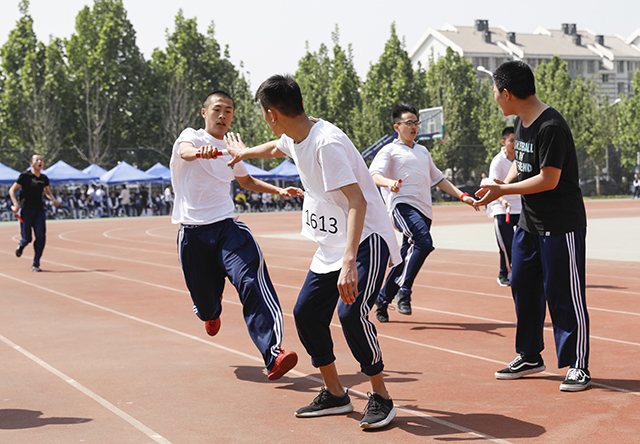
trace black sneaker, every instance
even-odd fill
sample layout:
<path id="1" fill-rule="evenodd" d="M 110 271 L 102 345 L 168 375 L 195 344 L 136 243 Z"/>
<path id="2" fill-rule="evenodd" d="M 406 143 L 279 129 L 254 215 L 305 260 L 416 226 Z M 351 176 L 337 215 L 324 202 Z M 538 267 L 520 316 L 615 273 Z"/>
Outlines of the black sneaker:
<path id="1" fill-rule="evenodd" d="M 412 290 L 401 287 L 396 295 L 396 299 L 397 311 L 402 314 L 408 315 L 412 315 L 411 303 L 410 305 Z"/>
<path id="2" fill-rule="evenodd" d="M 374 392 L 373 394 L 369 394 L 369 401 L 365 409 L 365 412 L 363 418 L 360 423 L 360 427 L 364 429 L 371 428 L 380 428 L 389 424 L 396 415 L 396 412 L 394 408 L 392 399 L 386 399 Z"/>
<path id="3" fill-rule="evenodd" d="M 295 413 L 295 417 L 316 417 L 330 415 L 346 414 L 352 412 L 354 407 L 351 402 L 347 390 L 343 396 L 340 397 L 332 395 L 324 386 L 318 395 L 310 405 L 298 409 Z"/>
<path id="4" fill-rule="evenodd" d="M 19 244 L 15 251 L 16 257 L 20 258 L 23 252 L 24 247 Z"/>
<path id="5" fill-rule="evenodd" d="M 388 305 L 387 303 L 383 303 L 381 304 L 377 304 L 376 313 L 376 317 L 379 322 L 384 323 L 389 322 L 388 309 Z"/>
<path id="6" fill-rule="evenodd" d="M 38 266 L 34 265 L 32 265 L 31 270 L 33 272 L 40 272 L 42 271 Z"/>
<path id="7" fill-rule="evenodd" d="M 570 368 L 564 381 L 560 386 L 560 390 L 573 392 L 580 391 L 587 389 L 591 384 L 591 379 L 589 371 L 586 369 Z"/>
<path id="8" fill-rule="evenodd" d="M 513 360 L 508 366 L 508 367 L 495 373 L 496 379 L 507 380 L 520 378 L 523 376 L 544 371 L 546 367 L 541 356 L 533 357 L 528 357 L 524 355 L 520 355 Z"/>
<path id="9" fill-rule="evenodd" d="M 508 277 L 500 275 L 497 279 L 498 284 L 503 287 L 507 287 L 510 286 L 510 281 L 508 278 Z"/>

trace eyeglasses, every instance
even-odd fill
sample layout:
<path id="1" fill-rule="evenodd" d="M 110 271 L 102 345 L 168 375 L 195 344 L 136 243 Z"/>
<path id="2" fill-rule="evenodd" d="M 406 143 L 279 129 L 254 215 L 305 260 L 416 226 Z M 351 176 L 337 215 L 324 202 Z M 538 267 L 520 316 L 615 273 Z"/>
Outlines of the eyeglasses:
<path id="1" fill-rule="evenodd" d="M 403 121 L 398 123 L 399 125 L 403 125 L 402 124 L 407 126 L 410 127 L 414 126 L 415 127 L 419 127 L 420 123 L 420 121 L 416 121 L 406 120 L 408 121 Z"/>

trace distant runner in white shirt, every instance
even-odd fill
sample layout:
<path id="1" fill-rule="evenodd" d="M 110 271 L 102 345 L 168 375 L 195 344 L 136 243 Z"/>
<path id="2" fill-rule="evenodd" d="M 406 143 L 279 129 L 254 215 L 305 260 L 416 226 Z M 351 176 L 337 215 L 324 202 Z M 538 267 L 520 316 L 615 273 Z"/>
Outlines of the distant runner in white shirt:
<path id="1" fill-rule="evenodd" d="M 394 418 L 395 411 L 384 381 L 382 371 L 384 367 L 375 327 L 367 318 L 384 278 L 385 269 L 390 258 L 393 264 L 400 262 L 395 234 L 387 216 L 383 202 L 359 152 L 343 132 L 328 122 L 309 119 L 304 110 L 299 85 L 289 76 L 271 76 L 260 86 L 256 94 L 266 121 L 279 139 L 250 149 L 246 148 L 240 139 L 229 133 L 225 138 L 233 163 L 249 157 L 268 158 L 289 155 L 296 163 L 305 192 L 302 220 L 302 234 L 316 241 L 319 246 L 293 312 L 300 339 L 312 359 L 312 365 L 320 370 L 325 386 L 311 404 L 296 411 L 297 417 L 312 417 L 352 412 L 353 406 L 339 378 L 335 363 L 330 325 L 336 306 L 346 340 L 362 371 L 369 377 L 373 391 L 360 426 L 364 428 L 384 427 Z"/>
<path id="2" fill-rule="evenodd" d="M 514 231 L 518 224 L 521 211 L 521 196 L 517 194 L 505 195 L 487 205 L 487 215 L 494 218 L 494 228 L 499 249 L 500 265 L 497 281 L 500 286 L 510 286 L 511 270 L 511 251 Z M 510 126 L 502 131 L 502 142 L 503 146 L 500 151 L 493 159 L 490 166 L 489 177 L 480 184 L 492 184 L 496 180 L 502 183 L 508 175 L 514 161 L 514 148 L 515 144 L 514 127 Z"/>
<path id="3" fill-rule="evenodd" d="M 230 184 L 234 178 L 245 188 L 261 192 L 268 192 L 285 196 L 302 195 L 302 190 L 294 187 L 283 189 L 253 178 L 242 162 L 229 168 L 224 161 L 215 161 L 216 153 L 225 147 L 223 138 L 234 117 L 235 103 L 227 93 L 218 90 L 205 98 L 201 112 L 206 128 L 198 130 L 186 128 L 174 143 L 170 164 L 172 184 L 175 194 L 172 222 L 181 225 L 178 239 L 179 257 L 186 283 L 194 304 L 194 312 L 205 324 L 205 329 L 210 336 L 215 336 L 220 328 L 221 303 L 226 277 L 237 290 L 243 306 L 243 311 L 249 334 L 262 355 L 270 380 L 279 379 L 296 365 L 298 358 L 294 351 L 286 352 L 281 348 L 283 329 L 282 312 L 279 301 L 270 279 L 262 253 L 249 228 L 234 215 L 234 204 L 230 196 Z M 222 156 L 228 161 L 230 156 Z"/>
<path id="4" fill-rule="evenodd" d="M 403 233 L 403 242 L 401 250 L 402 262 L 391 270 L 378 297 L 376 315 L 379 322 L 389 322 L 388 306 L 395 296 L 398 312 L 407 315 L 412 313 L 411 304 L 412 286 L 417 275 L 427 257 L 434 249 L 430 229 L 433 218 L 431 188 L 436 185 L 445 192 L 457 198 L 471 206 L 475 200 L 449 182 L 435 165 L 427 148 L 414 142 L 419 130 L 418 110 L 410 104 L 397 104 L 392 110 L 392 121 L 399 138 L 379 150 L 370 167 L 370 172 L 376 184 L 380 187 L 389 213 L 396 228 Z"/>

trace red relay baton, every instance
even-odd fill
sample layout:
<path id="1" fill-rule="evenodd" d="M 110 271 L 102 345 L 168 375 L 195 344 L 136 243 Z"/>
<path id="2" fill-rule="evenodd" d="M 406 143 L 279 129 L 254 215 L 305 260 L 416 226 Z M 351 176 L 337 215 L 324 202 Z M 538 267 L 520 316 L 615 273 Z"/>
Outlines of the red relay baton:
<path id="1" fill-rule="evenodd" d="M 216 151 L 214 155 L 214 158 L 217 158 L 218 156 L 227 155 L 229 154 L 227 150 L 218 150 L 216 147 Z M 198 151 L 196 153 L 196 158 L 201 158 L 201 153 L 202 152 Z"/>
<path id="2" fill-rule="evenodd" d="M 510 224 L 510 213 L 509 209 L 507 209 L 506 216 L 506 223 Z"/>

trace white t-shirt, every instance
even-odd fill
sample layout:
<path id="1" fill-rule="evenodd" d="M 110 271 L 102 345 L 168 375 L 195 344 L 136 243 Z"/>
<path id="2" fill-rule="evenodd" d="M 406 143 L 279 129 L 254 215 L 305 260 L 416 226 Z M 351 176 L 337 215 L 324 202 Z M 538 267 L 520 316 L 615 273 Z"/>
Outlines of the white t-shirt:
<path id="1" fill-rule="evenodd" d="M 441 182 L 444 178 L 443 174 L 435 165 L 427 148 L 416 143 L 411 147 L 397 139 L 382 148 L 373 160 L 369 169 L 371 174 L 378 174 L 393 180 L 403 179 L 398 193 L 391 192 L 388 187 L 381 187 L 382 196 L 387 206 L 390 217 L 393 210 L 398 203 L 404 203 L 417 209 L 429 219 L 433 220 L 431 188 Z"/>
<path id="2" fill-rule="evenodd" d="M 243 177 L 249 175 L 246 166 L 241 162 L 231 167 L 226 166 L 231 157 L 227 155 L 214 159 L 197 159 L 193 161 L 185 161 L 180 156 L 179 149 L 180 143 L 185 142 L 192 143 L 197 149 L 209 145 L 216 147 L 220 150 L 225 149 L 224 141 L 215 138 L 203 129 L 195 130 L 187 127 L 180 135 L 174 144 L 170 164 L 172 186 L 175 194 L 172 220 L 173 224 L 205 225 L 229 218 L 238 218 L 233 213 L 235 207 L 230 195 L 230 185 L 234 177 Z"/>
<path id="3" fill-rule="evenodd" d="M 296 164 L 305 190 L 305 197 L 302 217 L 303 227 L 302 234 L 315 240 L 319 245 L 310 267 L 311 271 L 322 274 L 338 270 L 342 267 L 342 261 L 346 244 L 346 224 L 348 208 L 348 200 L 339 188 L 356 183 L 360 186 L 367 204 L 367 209 L 361 238 L 361 242 L 373 233 L 378 233 L 385 241 L 390 251 L 390 261 L 394 266 L 400 262 L 399 248 L 383 202 L 360 154 L 348 137 L 339 129 L 330 123 L 321 120 L 314 124 L 305 140 L 298 144 L 285 134 L 277 141 L 277 148 L 292 158 Z"/>
<path id="4" fill-rule="evenodd" d="M 508 159 L 504 146 L 501 151 L 494 157 L 490 165 L 489 176 L 482 182 L 491 183 L 489 184 L 495 183 L 492 179 L 504 180 L 512 166 L 513 161 Z M 521 197 L 519 194 L 503 195 L 502 198 L 509 202 L 510 210 L 510 214 L 520 214 L 522 206 L 521 203 Z M 499 200 L 495 200 L 487 205 L 487 213 L 488 217 L 493 217 L 497 215 L 506 214 L 506 211 Z"/>

